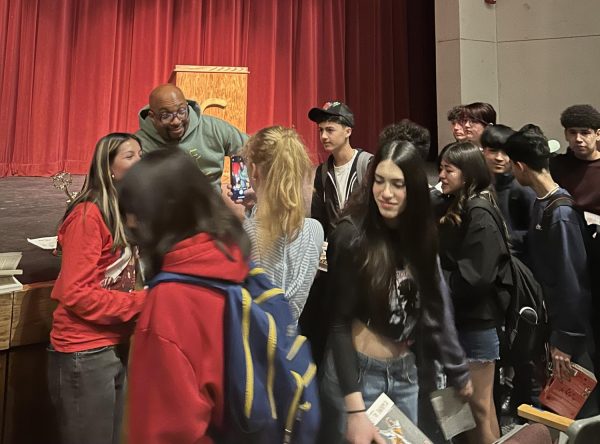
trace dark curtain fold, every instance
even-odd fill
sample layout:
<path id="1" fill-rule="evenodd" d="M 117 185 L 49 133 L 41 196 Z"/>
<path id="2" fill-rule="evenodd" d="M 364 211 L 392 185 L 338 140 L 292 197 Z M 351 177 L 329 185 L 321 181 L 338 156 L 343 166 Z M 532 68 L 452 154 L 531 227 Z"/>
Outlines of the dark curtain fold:
<path id="1" fill-rule="evenodd" d="M 62 170 L 78 173 L 86 172 L 96 141 L 110 131 L 137 131 L 137 111 L 146 104 L 148 94 L 153 87 L 166 81 L 175 64 L 246 66 L 250 69 L 247 124 L 249 133 L 271 124 L 294 125 L 303 137 L 314 161 L 322 161 L 326 156 L 319 143 L 315 126 L 307 117 L 308 110 L 331 99 L 341 99 L 353 108 L 357 119 L 352 145 L 375 151 L 378 131 L 387 124 L 408 116 L 435 131 L 435 45 L 432 0 L 372 0 L 368 1 L 322 0 L 113 0 L 5 0 L 0 3 L 0 114 L 4 117 L 0 130 L 0 175 L 48 176 Z"/>

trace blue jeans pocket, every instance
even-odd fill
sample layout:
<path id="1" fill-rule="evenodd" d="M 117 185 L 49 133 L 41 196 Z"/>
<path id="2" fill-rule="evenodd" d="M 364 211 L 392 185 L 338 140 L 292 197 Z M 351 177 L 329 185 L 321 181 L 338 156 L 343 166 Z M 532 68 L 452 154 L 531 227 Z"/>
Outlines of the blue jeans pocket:
<path id="1" fill-rule="evenodd" d="M 396 381 L 400 382 L 404 382 L 410 384 L 416 384 L 418 381 L 417 368 L 414 362 L 405 362 L 404 365 L 397 367 L 392 370 L 391 375 Z"/>

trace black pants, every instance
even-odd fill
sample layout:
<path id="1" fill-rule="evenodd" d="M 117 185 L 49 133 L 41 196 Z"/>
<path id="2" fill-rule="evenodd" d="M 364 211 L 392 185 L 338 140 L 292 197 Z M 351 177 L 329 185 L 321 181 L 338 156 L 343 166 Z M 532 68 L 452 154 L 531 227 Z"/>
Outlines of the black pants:
<path id="1" fill-rule="evenodd" d="M 119 444 L 126 385 L 126 371 L 127 347 L 107 346 L 79 352 L 63 353 L 48 348 L 48 381 L 50 396 L 58 417 L 62 444 Z"/>
<path id="2" fill-rule="evenodd" d="M 318 271 L 312 285 L 305 305 L 299 319 L 299 325 L 301 333 L 307 337 L 311 344 L 314 363 L 319 367 L 323 360 L 324 353 L 330 326 L 332 309 L 327 289 L 327 272 Z"/>

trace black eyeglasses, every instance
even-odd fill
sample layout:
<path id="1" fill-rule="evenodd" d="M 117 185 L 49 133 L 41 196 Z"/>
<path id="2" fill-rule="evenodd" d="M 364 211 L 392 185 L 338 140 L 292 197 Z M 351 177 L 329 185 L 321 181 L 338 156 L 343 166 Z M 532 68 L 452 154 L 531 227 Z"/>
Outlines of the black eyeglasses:
<path id="1" fill-rule="evenodd" d="M 164 111 L 159 113 L 158 116 L 159 120 L 164 124 L 170 123 L 175 117 L 176 116 L 181 120 L 185 119 L 188 115 L 188 109 L 187 107 L 183 107 L 174 112 L 166 112 Z"/>

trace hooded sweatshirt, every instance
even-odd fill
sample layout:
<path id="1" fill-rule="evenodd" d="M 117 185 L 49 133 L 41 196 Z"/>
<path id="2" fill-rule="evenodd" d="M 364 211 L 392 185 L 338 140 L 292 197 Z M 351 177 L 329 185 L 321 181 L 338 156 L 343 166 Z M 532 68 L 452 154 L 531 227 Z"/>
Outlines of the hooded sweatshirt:
<path id="1" fill-rule="evenodd" d="M 168 281 L 150 290 L 135 330 L 129 370 L 129 442 L 133 444 L 186 443 L 206 444 L 214 442 L 211 435 L 223 429 L 224 403 L 224 322 L 225 296 L 216 289 Z M 239 248 L 230 248 L 231 259 L 218 249 L 213 239 L 203 232 L 178 243 L 164 256 L 162 271 L 180 273 L 241 283 L 248 273 L 248 268 Z"/>
<path id="2" fill-rule="evenodd" d="M 89 202 L 84 202 L 77 205 L 65 219 L 58 231 L 58 241 L 62 250 L 62 263 L 60 272 L 53 288 L 51 297 L 59 302 L 53 314 L 53 321 L 50 339 L 55 350 L 65 353 L 71 353 L 124 343 L 128 341 L 134 326 L 132 321 L 142 308 L 146 295 L 146 291 L 136 291 L 126 292 L 108 289 L 104 283 L 107 270 L 121 255 L 122 249 L 113 252 L 113 238 L 96 204 Z"/>
<path id="3" fill-rule="evenodd" d="M 136 134 L 142 141 L 142 151 L 146 153 L 163 148 L 179 148 L 185 151 L 195 159 L 198 167 L 209 179 L 215 188 L 220 189 L 220 180 L 223 170 L 224 156 L 229 156 L 238 152 L 249 137 L 227 122 L 218 118 L 201 114 L 200 106 L 194 101 L 188 100 L 189 125 L 181 140 L 175 141 L 166 141 L 159 135 L 150 117 L 148 118 L 149 106 L 145 107 L 138 113 L 140 129 Z"/>

